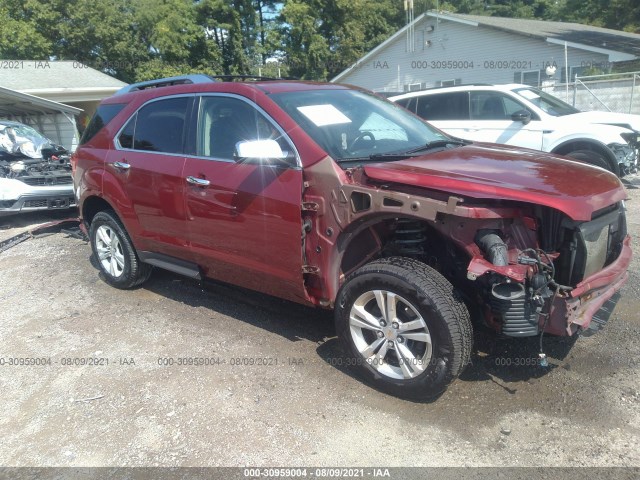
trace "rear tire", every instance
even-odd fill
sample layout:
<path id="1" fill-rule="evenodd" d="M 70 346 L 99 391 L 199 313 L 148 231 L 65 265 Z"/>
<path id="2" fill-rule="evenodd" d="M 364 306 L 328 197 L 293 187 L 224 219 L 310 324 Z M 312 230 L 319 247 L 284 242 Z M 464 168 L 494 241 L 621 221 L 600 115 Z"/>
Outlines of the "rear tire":
<path id="1" fill-rule="evenodd" d="M 118 217 L 111 211 L 101 211 L 93 217 L 89 231 L 90 240 L 94 256 L 106 283 L 119 289 L 129 289 L 142 284 L 150 277 L 153 266 L 140 262 L 130 238 Z"/>
<path id="2" fill-rule="evenodd" d="M 604 156 L 597 152 L 590 150 L 577 150 L 567 153 L 565 156 L 587 163 L 594 166 L 602 168 L 617 175 L 618 175 L 617 169 L 613 169 L 611 164 Z"/>
<path id="3" fill-rule="evenodd" d="M 439 395 L 462 371 L 469 362 L 473 340 L 472 329 L 468 311 L 461 298 L 447 280 L 426 264 L 405 257 L 391 257 L 369 263 L 350 275 L 338 293 L 335 311 L 336 328 L 350 361 L 364 378 L 376 388 L 399 397 L 422 400 Z"/>

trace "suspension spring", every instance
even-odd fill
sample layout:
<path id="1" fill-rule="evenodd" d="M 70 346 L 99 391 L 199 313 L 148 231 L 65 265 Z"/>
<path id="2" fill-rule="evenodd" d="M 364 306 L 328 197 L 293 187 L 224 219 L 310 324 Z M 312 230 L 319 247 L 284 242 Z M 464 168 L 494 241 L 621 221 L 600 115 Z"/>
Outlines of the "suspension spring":
<path id="1" fill-rule="evenodd" d="M 399 254 L 406 256 L 420 256 L 425 254 L 424 244 L 426 240 L 426 226 L 420 222 L 407 219 L 398 219 L 396 229 L 394 235 L 393 242 L 396 247 Z"/>

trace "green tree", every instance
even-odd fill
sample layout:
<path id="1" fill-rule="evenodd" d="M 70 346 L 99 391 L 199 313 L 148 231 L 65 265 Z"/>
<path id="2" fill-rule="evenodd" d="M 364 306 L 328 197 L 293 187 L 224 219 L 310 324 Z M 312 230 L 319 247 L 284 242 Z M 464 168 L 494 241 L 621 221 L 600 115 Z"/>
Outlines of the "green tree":
<path id="1" fill-rule="evenodd" d="M 203 0 L 196 5 L 198 24 L 203 27 L 208 40 L 217 46 L 221 61 L 221 67 L 224 74 L 249 74 L 250 62 L 248 52 L 248 44 L 243 37 L 243 23 L 241 13 L 235 9 L 236 3 L 232 0 Z M 242 2 L 244 7 L 247 7 L 246 2 Z"/>
<path id="2" fill-rule="evenodd" d="M 299 77 L 319 80 L 333 77 L 399 29 L 405 20 L 401 2 L 390 0 L 290 0 L 285 2 L 282 12 L 282 31 L 283 49 L 289 63 L 291 75 Z"/>
<path id="3" fill-rule="evenodd" d="M 636 0 L 565 0 L 563 7 L 559 12 L 559 18 L 563 20 L 600 26 L 619 30 L 623 30 L 631 32 L 640 33 L 640 3 Z"/>
<path id="4" fill-rule="evenodd" d="M 0 54 L 0 58 L 7 59 L 26 59 L 45 60 L 49 58 L 49 54 L 52 49 L 52 45 L 51 41 L 39 32 L 36 24 L 28 18 L 27 14 L 21 9 L 15 10 L 15 6 L 8 2 L 0 6 Z"/>
<path id="5" fill-rule="evenodd" d="M 304 79 L 324 79 L 327 75 L 327 61 L 330 55 L 329 44 L 321 31 L 322 21 L 316 18 L 316 12 L 309 3 L 301 0 L 286 1 L 281 13 L 283 47 L 290 75 Z"/>
<path id="6" fill-rule="evenodd" d="M 278 47 L 280 37 L 275 27 L 277 20 L 277 12 L 282 8 L 282 2 L 274 0 L 254 0 L 254 8 L 258 18 L 258 43 L 257 52 L 261 58 L 261 64 L 265 65 L 266 60 L 276 54 Z"/>
<path id="7" fill-rule="evenodd" d="M 338 17 L 334 20 L 334 31 L 332 35 L 333 41 L 331 47 L 333 61 L 330 63 L 329 74 L 330 78 L 336 75 L 381 43 L 398 30 L 404 23 L 404 11 L 400 9 L 400 2 L 386 1 L 356 0 L 337 0 L 336 4 Z"/>

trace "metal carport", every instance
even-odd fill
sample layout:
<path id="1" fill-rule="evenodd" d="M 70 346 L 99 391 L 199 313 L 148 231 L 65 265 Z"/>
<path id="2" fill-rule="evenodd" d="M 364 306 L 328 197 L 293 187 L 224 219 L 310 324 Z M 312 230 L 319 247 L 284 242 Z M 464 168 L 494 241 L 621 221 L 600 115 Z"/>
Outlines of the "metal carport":
<path id="1" fill-rule="evenodd" d="M 81 109 L 13 90 L 0 86 L 0 119 L 14 120 L 32 126 L 48 138 L 71 151 L 74 151 L 78 143 L 78 137 L 75 116 L 81 113 Z"/>

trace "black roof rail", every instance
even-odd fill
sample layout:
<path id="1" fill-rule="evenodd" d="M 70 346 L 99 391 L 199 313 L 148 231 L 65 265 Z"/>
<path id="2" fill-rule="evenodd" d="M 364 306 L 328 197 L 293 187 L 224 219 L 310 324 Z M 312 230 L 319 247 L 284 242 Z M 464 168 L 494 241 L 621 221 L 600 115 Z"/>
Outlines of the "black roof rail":
<path id="1" fill-rule="evenodd" d="M 193 74 L 189 75 L 185 75 L 165 78 L 135 83 L 124 87 L 114 94 L 119 95 L 151 88 L 155 88 L 175 85 L 188 84 L 210 83 L 218 81 L 216 78 L 203 74 Z"/>

